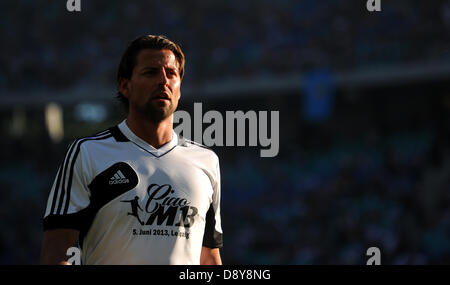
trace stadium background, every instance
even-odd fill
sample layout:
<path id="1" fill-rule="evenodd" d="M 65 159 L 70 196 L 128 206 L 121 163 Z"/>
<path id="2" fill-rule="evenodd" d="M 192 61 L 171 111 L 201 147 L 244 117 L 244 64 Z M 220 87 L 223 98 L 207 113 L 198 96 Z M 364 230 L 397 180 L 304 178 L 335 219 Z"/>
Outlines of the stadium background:
<path id="1" fill-rule="evenodd" d="M 82 12 L 66 12 L 66 1 L 21 0 L 1 2 L 0 103 L 1 140 L 0 189 L 0 264 L 38 264 L 42 233 L 42 219 L 49 190 L 68 143 L 76 137 L 92 134 L 120 121 L 124 116 L 115 97 L 115 73 L 121 54 L 130 40 L 141 34 L 163 34 L 181 44 L 187 59 L 180 109 L 191 110 L 194 102 L 203 102 L 203 110 L 278 110 L 280 114 L 280 153 L 274 158 L 260 158 L 258 147 L 213 147 L 221 159 L 222 181 L 222 210 L 225 246 L 222 252 L 224 264 L 365 264 L 367 247 L 376 246 L 381 250 L 383 264 L 442 264 L 450 262 L 450 138 L 449 134 L 450 84 L 450 1 L 382 0 L 382 12 L 368 13 L 365 0 L 237 1 L 131 1 L 81 0 Z"/>

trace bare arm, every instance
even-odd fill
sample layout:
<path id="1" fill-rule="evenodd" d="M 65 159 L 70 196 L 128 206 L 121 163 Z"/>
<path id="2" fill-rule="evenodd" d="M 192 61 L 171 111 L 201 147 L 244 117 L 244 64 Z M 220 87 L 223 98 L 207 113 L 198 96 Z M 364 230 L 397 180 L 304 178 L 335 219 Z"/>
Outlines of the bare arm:
<path id="1" fill-rule="evenodd" d="M 66 255 L 67 249 L 75 245 L 79 235 L 79 231 L 71 229 L 56 229 L 52 230 L 44 231 L 44 234 L 41 251 L 40 264 L 45 265 L 70 265 L 67 261 L 68 256 Z"/>
<path id="2" fill-rule="evenodd" d="M 219 248 L 212 248 L 202 247 L 200 262 L 201 265 L 222 265 Z"/>

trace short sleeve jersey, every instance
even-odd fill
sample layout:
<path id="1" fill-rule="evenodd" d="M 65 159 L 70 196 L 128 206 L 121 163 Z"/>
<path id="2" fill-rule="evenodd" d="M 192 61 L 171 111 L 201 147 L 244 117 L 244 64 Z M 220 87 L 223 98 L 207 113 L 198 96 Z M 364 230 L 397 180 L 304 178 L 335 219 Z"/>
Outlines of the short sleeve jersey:
<path id="1" fill-rule="evenodd" d="M 44 220 L 44 230 L 60 228 L 76 229 L 80 231 L 79 242 L 83 264 L 199 264 L 202 245 L 213 249 L 222 247 L 222 232 L 220 214 L 220 176 L 219 159 L 213 151 L 173 133 L 172 140 L 157 150 L 134 134 L 124 122 L 96 135 L 75 140 L 70 146 L 59 169 L 48 199 Z"/>

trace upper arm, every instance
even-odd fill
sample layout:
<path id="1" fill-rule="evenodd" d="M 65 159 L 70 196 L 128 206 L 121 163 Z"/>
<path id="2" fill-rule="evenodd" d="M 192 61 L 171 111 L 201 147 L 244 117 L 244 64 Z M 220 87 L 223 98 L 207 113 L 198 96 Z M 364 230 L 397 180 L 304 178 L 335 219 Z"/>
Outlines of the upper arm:
<path id="1" fill-rule="evenodd" d="M 58 264 L 67 259 L 66 253 L 68 248 L 73 247 L 78 239 L 82 223 L 81 219 L 83 211 L 90 203 L 88 185 L 87 187 L 86 163 L 79 140 L 75 140 L 70 146 L 67 151 L 65 157 L 60 166 L 56 176 L 48 198 L 43 224 L 44 230 L 41 252 L 40 264 Z"/>
<path id="2" fill-rule="evenodd" d="M 206 214 L 205 221 L 205 230 L 203 240 L 203 246 L 209 248 L 220 248 L 223 246 L 223 242 L 221 220 L 220 202 L 221 194 L 220 171 L 219 163 L 217 158 L 216 163 L 214 177 L 212 183 L 213 193 L 212 197 L 212 201 L 208 210 Z"/>
<path id="3" fill-rule="evenodd" d="M 89 175 L 87 159 L 80 140 L 75 140 L 70 146 L 67 151 L 64 159 L 60 165 L 48 198 L 45 216 L 46 219 L 56 217 L 58 217 L 77 212 L 89 205 L 89 191 L 88 187 Z M 48 229 L 45 224 L 44 220 L 44 229 Z M 69 225 L 62 225 L 66 228 Z"/>
<path id="4" fill-rule="evenodd" d="M 222 229 L 221 224 L 220 201 L 221 194 L 221 190 L 220 169 L 219 162 L 216 155 L 216 160 L 214 178 L 212 182 L 213 191 L 212 202 L 208 211 L 207 210 L 205 225 L 205 231 L 203 239 L 203 245 L 201 253 L 200 264 L 205 265 L 221 265 L 222 263 L 220 255 L 220 249 L 223 245 Z"/>

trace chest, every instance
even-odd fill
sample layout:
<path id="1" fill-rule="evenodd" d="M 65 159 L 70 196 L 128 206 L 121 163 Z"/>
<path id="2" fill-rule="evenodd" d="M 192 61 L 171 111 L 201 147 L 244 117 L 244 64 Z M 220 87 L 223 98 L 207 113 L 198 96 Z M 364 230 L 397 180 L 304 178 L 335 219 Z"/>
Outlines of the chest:
<path id="1" fill-rule="evenodd" d="M 101 172 L 97 176 L 103 179 L 96 179 L 96 186 L 94 190 L 101 189 L 101 196 L 98 191 L 94 196 L 99 197 L 94 199 L 104 199 L 104 197 L 111 196 L 110 202 L 106 202 L 101 212 L 105 215 L 118 218 L 119 213 L 124 213 L 123 218 L 128 217 L 128 213 L 136 217 L 140 223 L 159 220 L 173 224 L 181 217 L 186 217 L 194 214 L 204 218 L 212 201 L 213 191 L 211 176 L 206 169 L 190 160 L 183 157 L 174 157 L 157 158 L 146 156 L 139 156 L 132 159 L 123 158 L 119 161 L 115 159 L 94 165 L 94 172 Z M 104 171 L 105 164 L 111 166 Z"/>

